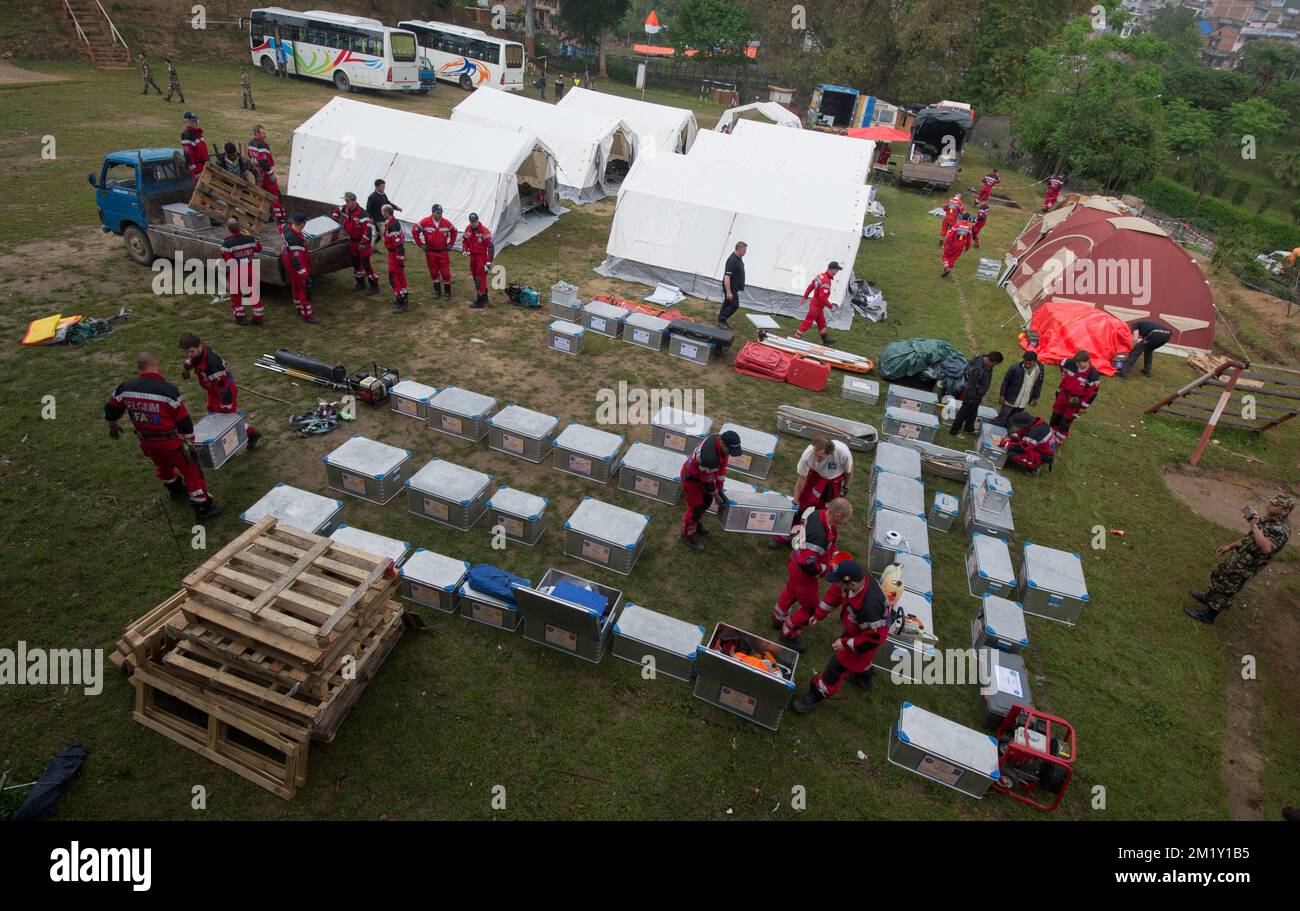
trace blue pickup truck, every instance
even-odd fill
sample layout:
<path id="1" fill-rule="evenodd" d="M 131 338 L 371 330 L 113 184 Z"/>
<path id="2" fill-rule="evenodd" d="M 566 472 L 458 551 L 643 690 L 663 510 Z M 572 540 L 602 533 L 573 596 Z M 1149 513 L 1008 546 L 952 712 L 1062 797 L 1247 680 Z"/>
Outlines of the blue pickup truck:
<path id="1" fill-rule="evenodd" d="M 114 152 L 106 155 L 99 171 L 88 174 L 88 182 L 94 187 L 102 231 L 122 235 L 130 259 L 148 267 L 157 259 L 173 259 L 179 251 L 183 258 L 220 259 L 220 246 L 228 231 L 208 218 L 204 227 L 186 227 L 171 222 L 162 208 L 173 203 L 188 203 L 194 191 L 194 183 L 180 148 L 140 148 Z M 349 266 L 347 243 L 341 232 L 311 251 L 313 275 L 317 276 Z M 282 242 L 274 226 L 269 224 L 258 235 L 263 247 L 261 275 L 266 283 L 277 285 L 287 284 L 278 260 Z M 302 211 L 310 217 L 331 213 L 332 205 L 286 196 L 282 199 L 288 212 Z"/>

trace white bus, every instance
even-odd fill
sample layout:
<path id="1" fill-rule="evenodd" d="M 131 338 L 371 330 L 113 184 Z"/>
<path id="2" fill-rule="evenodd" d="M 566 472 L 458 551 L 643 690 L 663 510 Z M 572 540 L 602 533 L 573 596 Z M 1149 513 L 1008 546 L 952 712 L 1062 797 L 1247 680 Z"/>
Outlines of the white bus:
<path id="1" fill-rule="evenodd" d="M 338 90 L 347 92 L 355 88 L 420 91 L 416 36 L 409 31 L 387 27 L 375 19 L 318 11 L 295 12 L 273 7 L 252 10 L 248 16 L 252 62 L 270 74 L 277 72 L 277 31 L 287 56 L 287 73 L 332 81 Z"/>
<path id="2" fill-rule="evenodd" d="M 407 20 L 398 23 L 399 28 L 408 30 L 417 36 L 421 54 L 429 59 L 438 79 L 456 83 L 467 92 L 488 84 L 504 90 L 518 91 L 523 89 L 524 49 L 521 43 L 494 37 L 481 30 L 433 21 Z"/>

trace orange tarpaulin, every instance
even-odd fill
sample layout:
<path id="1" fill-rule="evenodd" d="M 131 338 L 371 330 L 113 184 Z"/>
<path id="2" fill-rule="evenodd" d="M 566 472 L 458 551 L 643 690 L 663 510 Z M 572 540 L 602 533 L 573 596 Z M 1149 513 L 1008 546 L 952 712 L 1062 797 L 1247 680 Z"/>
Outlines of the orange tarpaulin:
<path id="1" fill-rule="evenodd" d="M 894 127 L 882 126 L 874 126 L 872 127 L 862 127 L 850 128 L 846 130 L 846 135 L 850 137 L 882 142 L 903 142 L 910 141 L 911 137 L 910 131 Z"/>
<path id="2" fill-rule="evenodd" d="M 1027 350 L 1035 350 L 1043 364 L 1056 365 L 1074 356 L 1078 350 L 1087 350 L 1092 357 L 1092 366 L 1105 376 L 1112 376 L 1116 372 L 1112 364 L 1114 356 L 1132 350 L 1132 331 L 1127 324 L 1111 314 L 1085 303 L 1062 300 L 1053 300 L 1040 306 L 1031 317 L 1030 329 L 1038 335 L 1038 345 L 1032 348 L 1027 338 L 1021 337 L 1021 346 Z"/>

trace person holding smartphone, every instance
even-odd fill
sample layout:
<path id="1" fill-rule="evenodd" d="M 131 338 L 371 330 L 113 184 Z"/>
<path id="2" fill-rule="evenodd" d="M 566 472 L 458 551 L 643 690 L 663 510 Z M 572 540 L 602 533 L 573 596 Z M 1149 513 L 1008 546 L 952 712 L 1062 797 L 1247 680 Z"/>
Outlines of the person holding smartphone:
<path id="1" fill-rule="evenodd" d="M 1222 560 L 1211 573 L 1209 589 L 1205 592 L 1192 591 L 1191 596 L 1203 605 L 1204 609 L 1184 608 L 1187 615 L 1203 623 L 1212 624 L 1219 613 L 1229 608 L 1234 598 L 1256 573 L 1268 565 L 1289 539 L 1291 532 L 1289 516 L 1295 505 L 1294 497 L 1284 494 L 1278 494 L 1270 499 L 1265 516 L 1261 516 L 1248 506 L 1242 511 L 1250 531 L 1242 538 L 1218 548 L 1216 553 Z"/>

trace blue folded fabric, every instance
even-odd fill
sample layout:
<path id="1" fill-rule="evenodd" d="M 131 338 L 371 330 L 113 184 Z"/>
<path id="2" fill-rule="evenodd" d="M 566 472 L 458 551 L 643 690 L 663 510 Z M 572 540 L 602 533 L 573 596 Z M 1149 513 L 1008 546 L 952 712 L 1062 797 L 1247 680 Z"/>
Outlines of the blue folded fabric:
<path id="1" fill-rule="evenodd" d="M 604 615 L 608 608 L 608 602 L 605 596 L 597 592 L 586 589 L 569 582 L 561 582 L 556 585 L 552 594 L 558 599 L 578 605 L 599 617 Z"/>

